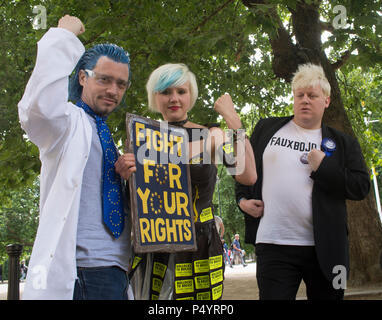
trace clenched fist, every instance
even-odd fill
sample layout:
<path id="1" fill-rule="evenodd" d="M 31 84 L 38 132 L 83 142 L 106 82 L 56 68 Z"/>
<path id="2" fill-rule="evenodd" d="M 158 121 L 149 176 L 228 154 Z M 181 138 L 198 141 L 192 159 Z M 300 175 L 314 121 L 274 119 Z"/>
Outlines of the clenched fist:
<path id="1" fill-rule="evenodd" d="M 240 208 L 245 212 L 255 218 L 258 218 L 262 216 L 263 214 L 264 208 L 264 204 L 262 200 L 252 199 L 246 200 L 248 199 L 242 199 L 239 204 Z"/>
<path id="2" fill-rule="evenodd" d="M 234 107 L 234 104 L 230 95 L 228 94 L 224 94 L 215 101 L 214 107 L 215 111 L 219 113 L 223 117 L 226 122 L 229 129 L 237 129 L 241 128 L 241 121 Z"/>
<path id="3" fill-rule="evenodd" d="M 320 150 L 316 149 L 312 149 L 308 154 L 308 158 L 307 156 L 308 163 L 312 170 L 315 171 L 318 169 L 321 163 L 325 156 L 325 153 Z"/>
<path id="4" fill-rule="evenodd" d="M 224 94 L 215 101 L 214 108 L 216 112 L 217 112 L 224 117 L 224 114 L 229 113 L 235 112 L 234 107 L 234 105 L 231 96 L 228 94 Z"/>
<path id="5" fill-rule="evenodd" d="M 60 19 L 58 23 L 58 27 L 61 28 L 65 29 L 72 32 L 77 36 L 85 32 L 85 28 L 83 24 L 79 18 L 73 16 L 67 15 L 66 15 Z"/>
<path id="6" fill-rule="evenodd" d="M 121 155 L 115 163 L 115 167 L 116 171 L 123 179 L 128 180 L 133 172 L 136 172 L 135 156 L 131 153 L 126 153 L 122 155 Z"/>

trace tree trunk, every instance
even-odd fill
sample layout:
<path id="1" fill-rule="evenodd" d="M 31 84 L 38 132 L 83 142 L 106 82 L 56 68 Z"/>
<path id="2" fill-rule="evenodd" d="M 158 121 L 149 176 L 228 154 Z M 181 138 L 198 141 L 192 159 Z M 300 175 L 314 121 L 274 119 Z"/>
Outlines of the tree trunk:
<path id="1" fill-rule="evenodd" d="M 325 112 L 323 120 L 326 125 L 333 127 L 354 137 L 355 135 L 344 108 L 338 83 L 335 74 L 335 70 L 329 61 L 321 47 L 321 33 L 319 17 L 319 4 L 307 4 L 302 1 L 297 3 L 296 10 L 289 8 L 292 15 L 293 30 L 298 44 L 293 45 L 291 39 L 280 20 L 277 33 L 269 35 L 273 53 L 272 68 L 277 77 L 290 81 L 298 65 L 309 62 L 322 65 L 331 87 L 331 102 L 329 107 Z M 382 244 L 382 227 L 372 190 L 364 201 L 347 201 L 350 257 L 350 273 L 349 286 L 359 286 L 371 282 L 375 283 L 382 282 L 382 268 L 381 264 Z M 266 1 L 243 0 L 243 4 L 250 8 L 255 9 L 255 3 L 266 3 Z M 277 10 L 274 8 L 269 10 L 269 17 L 276 21 Z"/>

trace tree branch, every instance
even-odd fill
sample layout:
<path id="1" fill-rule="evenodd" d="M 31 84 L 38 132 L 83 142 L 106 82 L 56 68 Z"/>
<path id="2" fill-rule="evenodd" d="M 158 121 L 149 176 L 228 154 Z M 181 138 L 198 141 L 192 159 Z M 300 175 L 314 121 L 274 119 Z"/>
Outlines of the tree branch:
<path id="1" fill-rule="evenodd" d="M 325 22 L 321 21 L 319 22 L 321 30 L 326 31 L 333 33 L 335 29 L 334 29 L 333 25 L 329 22 Z"/>
<path id="2" fill-rule="evenodd" d="M 313 50 L 321 50 L 321 22 L 319 19 L 319 1 L 308 4 L 304 1 L 300 1 L 302 2 L 297 2 L 295 10 L 290 9 L 292 16 L 292 22 L 294 31 L 296 38 L 297 43 L 301 46 Z"/>
<path id="3" fill-rule="evenodd" d="M 351 50 L 347 50 L 341 57 L 339 60 L 332 64 L 331 65 L 333 68 L 333 70 L 336 70 L 342 67 L 347 61 L 350 58 L 351 54 Z"/>
<path id="4" fill-rule="evenodd" d="M 197 32 L 197 31 L 205 25 L 208 21 L 222 10 L 229 4 L 235 0 L 229 0 L 227 1 L 219 7 L 211 14 L 205 18 L 204 18 L 202 22 L 191 30 L 190 34 Z"/>
<path id="5" fill-rule="evenodd" d="M 296 49 L 291 39 L 291 36 L 285 28 L 278 14 L 275 6 L 269 8 L 267 13 L 265 13 L 271 21 L 276 21 L 276 32 L 268 32 L 269 39 L 272 49 L 274 57 L 272 63 L 272 67 L 273 71 L 277 77 L 290 81 L 292 76 L 298 65 L 296 61 Z M 260 5 L 269 4 L 266 0 L 242 0 L 243 4 L 253 11 L 257 10 L 256 9 L 256 5 Z M 264 12 L 260 13 L 264 15 Z"/>

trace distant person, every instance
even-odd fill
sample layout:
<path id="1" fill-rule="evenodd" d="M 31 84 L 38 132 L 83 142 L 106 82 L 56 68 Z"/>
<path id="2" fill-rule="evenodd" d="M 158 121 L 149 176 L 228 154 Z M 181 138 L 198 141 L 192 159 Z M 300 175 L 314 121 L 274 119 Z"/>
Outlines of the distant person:
<path id="1" fill-rule="evenodd" d="M 25 263 L 25 259 L 24 261 L 23 259 L 20 265 L 20 280 L 25 280 L 27 273 L 27 267 Z"/>
<path id="2" fill-rule="evenodd" d="M 243 266 L 246 267 L 247 265 L 245 262 L 244 255 L 245 257 L 245 252 L 242 248 L 241 250 L 240 238 L 239 234 L 235 234 L 234 239 L 232 245 L 232 249 L 233 257 L 231 261 L 230 267 L 232 267 L 232 263 L 235 259 L 235 256 L 238 256 L 240 259 Z"/>
<path id="3" fill-rule="evenodd" d="M 224 239 L 221 239 L 223 247 L 224 255 L 224 262 L 225 264 L 229 264 L 229 265 L 231 264 L 229 254 L 229 250 L 227 244 Z"/>

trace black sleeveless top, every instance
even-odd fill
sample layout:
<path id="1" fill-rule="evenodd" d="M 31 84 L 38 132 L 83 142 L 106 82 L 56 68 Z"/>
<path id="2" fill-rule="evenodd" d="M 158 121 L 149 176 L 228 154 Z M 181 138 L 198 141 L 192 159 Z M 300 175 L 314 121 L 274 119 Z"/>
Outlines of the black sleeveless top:
<path id="1" fill-rule="evenodd" d="M 212 200 L 216 182 L 217 168 L 210 160 L 210 156 L 205 154 L 206 150 L 191 159 L 189 166 L 191 179 L 192 197 L 192 206 L 195 218 L 195 222 L 200 222 L 202 223 L 210 221 L 214 221 L 213 208 Z M 192 128 L 183 128 L 187 130 L 191 142 L 192 136 Z M 203 136 L 199 138 L 203 141 Z M 202 162 L 206 159 L 207 163 Z M 194 128 L 199 130 L 199 128 Z"/>

